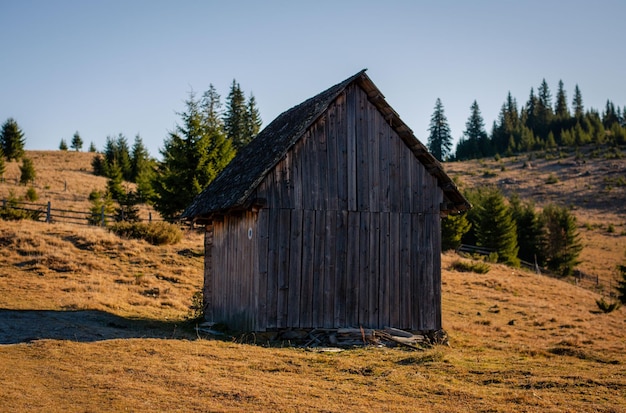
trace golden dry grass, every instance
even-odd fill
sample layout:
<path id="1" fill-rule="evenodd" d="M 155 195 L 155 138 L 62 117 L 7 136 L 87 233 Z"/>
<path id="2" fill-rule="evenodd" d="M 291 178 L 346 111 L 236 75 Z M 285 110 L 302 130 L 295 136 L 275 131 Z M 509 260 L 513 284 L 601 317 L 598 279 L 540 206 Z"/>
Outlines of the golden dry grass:
<path id="1" fill-rule="evenodd" d="M 607 314 L 598 313 L 595 301 L 601 295 L 570 283 L 495 264 L 487 274 L 451 271 L 452 262 L 460 258 L 454 254 L 442 255 L 443 321 L 452 343 L 421 352 L 383 348 L 363 348 L 334 353 L 321 353 L 297 348 L 242 344 L 236 339 L 216 340 L 196 337 L 184 322 L 192 296 L 202 283 L 202 234 L 188 232 L 180 245 L 154 247 L 142 241 L 120 239 L 100 228 L 41 223 L 0 221 L 0 314 L 18 310 L 37 316 L 40 309 L 63 315 L 70 310 L 92 310 L 118 317 L 115 323 L 142 319 L 158 325 L 159 333 L 154 334 L 143 324 L 121 330 L 131 338 L 113 335 L 92 339 L 52 339 L 49 335 L 0 346 L 0 411 L 209 411 L 224 412 L 239 411 L 406 412 L 626 412 L 626 309 Z M 602 232 L 589 230 L 590 243 Z M 48 325 L 31 326 L 34 335 Z M 77 323 L 66 327 L 71 330 L 85 325 Z"/>

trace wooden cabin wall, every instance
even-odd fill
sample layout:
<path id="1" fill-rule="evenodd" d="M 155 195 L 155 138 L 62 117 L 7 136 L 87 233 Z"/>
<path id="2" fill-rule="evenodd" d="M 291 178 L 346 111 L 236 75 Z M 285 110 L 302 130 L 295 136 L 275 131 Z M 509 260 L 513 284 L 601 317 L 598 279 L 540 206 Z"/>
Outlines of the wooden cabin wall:
<path id="1" fill-rule="evenodd" d="M 213 221 L 205 233 L 205 263 L 204 298 L 205 317 L 207 320 L 226 323 L 230 328 L 245 330 L 257 330 L 257 299 L 259 292 L 258 255 L 257 213 L 250 211 L 235 215 L 227 215 Z"/>
<path id="2" fill-rule="evenodd" d="M 440 308 L 440 229 L 439 206 L 444 196 L 437 183 L 394 131 L 359 87 L 352 85 L 336 101 L 264 180 L 254 195 L 268 200 L 268 205 L 259 212 L 259 267 L 261 299 L 257 324 L 269 328 L 296 327 L 392 326 L 417 330 L 441 329 Z"/>

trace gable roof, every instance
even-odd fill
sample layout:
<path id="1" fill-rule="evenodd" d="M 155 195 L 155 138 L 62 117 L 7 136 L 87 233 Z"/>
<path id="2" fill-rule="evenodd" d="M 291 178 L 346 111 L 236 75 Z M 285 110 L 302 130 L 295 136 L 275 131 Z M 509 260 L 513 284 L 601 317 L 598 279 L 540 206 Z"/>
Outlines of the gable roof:
<path id="1" fill-rule="evenodd" d="M 350 84 L 357 83 L 367 94 L 369 99 L 377 108 L 432 176 L 436 178 L 444 193 L 445 204 L 442 211 L 452 213 L 470 209 L 470 204 L 458 190 L 455 184 L 444 171 L 442 165 L 429 153 L 427 149 L 413 134 L 411 130 L 385 100 L 382 94 L 363 70 L 356 74 L 281 114 L 258 134 L 251 142 L 240 150 L 235 157 L 207 188 L 198 195 L 182 214 L 182 219 L 195 219 L 201 216 L 233 209 L 245 208 L 249 197 L 271 169 L 276 165 L 330 105 Z"/>

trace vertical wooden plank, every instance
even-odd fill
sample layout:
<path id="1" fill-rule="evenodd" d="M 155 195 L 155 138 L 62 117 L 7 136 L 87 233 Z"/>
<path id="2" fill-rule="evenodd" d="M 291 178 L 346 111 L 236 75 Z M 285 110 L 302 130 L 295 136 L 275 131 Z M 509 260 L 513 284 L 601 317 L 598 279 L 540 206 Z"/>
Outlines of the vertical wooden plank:
<path id="1" fill-rule="evenodd" d="M 368 290 L 369 286 L 370 266 L 369 248 L 370 238 L 370 212 L 361 212 L 359 226 L 359 244 L 358 248 L 359 254 L 359 269 L 358 276 L 359 280 L 358 299 L 358 324 L 366 327 L 370 327 L 369 304 Z"/>
<path id="2" fill-rule="evenodd" d="M 306 153 L 306 161 L 308 165 L 306 169 L 308 172 L 306 179 L 309 180 L 310 192 L 305 194 L 304 196 L 310 197 L 310 208 L 316 210 L 320 208 L 320 200 L 321 194 L 325 189 L 320 186 L 321 179 L 320 175 L 319 166 L 318 145 L 317 138 L 319 127 L 319 123 L 317 122 L 311 126 L 310 130 L 306 135 L 305 149 Z"/>
<path id="3" fill-rule="evenodd" d="M 301 327 L 313 327 L 312 319 L 313 301 L 313 286 L 315 274 L 314 259 L 314 253 L 316 240 L 313 235 L 315 230 L 315 212 L 309 209 L 303 211 L 303 237 L 302 260 L 301 274 L 302 278 L 301 285 L 300 318 L 300 323 Z"/>
<path id="4" fill-rule="evenodd" d="M 344 93 L 335 100 L 336 104 L 337 114 L 335 128 L 336 133 L 337 153 L 337 202 L 338 200 L 337 211 L 348 210 L 348 158 L 347 135 L 346 108 L 346 94 Z"/>
<path id="5" fill-rule="evenodd" d="M 279 230 L 277 233 L 278 239 L 278 286 L 277 309 L 277 328 L 283 328 L 287 326 L 288 307 L 289 303 L 288 300 L 289 278 L 288 274 L 289 270 L 289 261 L 290 223 L 291 214 L 289 210 L 280 209 L 279 212 Z"/>
<path id="6" fill-rule="evenodd" d="M 419 162 L 404 142 L 400 141 L 401 142 L 399 162 L 399 169 L 400 175 L 399 179 L 400 189 L 400 212 L 407 213 L 411 212 L 411 208 L 412 186 L 413 186 L 411 170 L 411 162 Z"/>
<path id="7" fill-rule="evenodd" d="M 327 157 L 327 192 L 328 200 L 327 211 L 336 211 L 338 208 L 338 185 L 337 178 L 338 174 L 337 155 L 337 108 L 336 103 L 332 103 L 327 111 L 327 116 L 326 131 L 327 135 L 326 139 Z"/>
<path id="8" fill-rule="evenodd" d="M 323 306 L 324 304 L 324 286 L 325 270 L 325 235 L 326 231 L 325 218 L 325 211 L 315 211 L 315 225 L 313 235 L 315 239 L 314 252 L 314 261 L 313 288 L 312 327 L 318 328 L 323 326 L 324 322 Z"/>
<path id="9" fill-rule="evenodd" d="M 280 235 L 279 214 L 277 209 L 268 209 L 268 245 L 267 264 L 268 268 L 267 281 L 267 328 L 278 328 L 277 303 L 278 299 L 279 283 L 278 275 L 279 269 L 279 243 Z"/>
<path id="10" fill-rule="evenodd" d="M 358 326 L 358 321 L 359 305 L 358 301 L 359 287 L 359 232 L 360 216 L 359 212 L 348 211 L 347 254 L 347 262 L 346 311 L 346 321 L 348 326 Z"/>
<path id="11" fill-rule="evenodd" d="M 257 296 L 256 331 L 265 331 L 267 327 L 267 297 L 268 275 L 268 221 L 269 212 L 266 208 L 260 210 L 258 215 L 256 236 L 258 244 L 257 250 L 258 264 L 258 268 L 257 281 L 258 279 Z"/>
<path id="12" fill-rule="evenodd" d="M 399 313 L 400 295 L 400 216 L 398 212 L 389 214 L 390 219 L 389 240 L 390 259 L 389 264 L 389 286 L 390 318 L 389 325 L 400 328 L 400 317 Z"/>
<path id="13" fill-rule="evenodd" d="M 347 211 L 343 210 L 336 213 L 336 256 L 335 279 L 335 297 L 334 301 L 335 307 L 335 318 L 334 325 L 337 327 L 346 327 L 346 295 L 347 281 L 346 277 L 347 259 Z"/>
<path id="14" fill-rule="evenodd" d="M 390 298 L 389 296 L 390 290 L 390 222 L 389 213 L 382 212 L 384 213 L 380 213 L 380 253 L 379 257 L 380 263 L 380 284 L 379 289 L 380 293 L 379 300 L 379 323 L 377 327 L 381 328 L 390 325 Z"/>
<path id="15" fill-rule="evenodd" d="M 396 132 L 389 128 L 389 150 L 390 148 L 389 157 L 389 207 L 391 212 L 400 212 L 401 190 L 400 191 L 401 184 L 399 174 L 399 154 L 400 148 L 399 146 L 401 142 Z"/>
<path id="16" fill-rule="evenodd" d="M 212 296 L 213 294 L 213 274 L 214 270 L 213 265 L 213 243 L 214 225 L 209 223 L 206 228 L 204 243 L 205 251 L 204 265 L 203 298 L 203 310 L 204 316 L 207 321 L 213 321 L 213 306 L 214 300 Z"/>
<path id="17" fill-rule="evenodd" d="M 291 177 L 289 185 L 292 198 L 292 207 L 298 209 L 303 209 L 303 193 L 302 182 L 303 178 L 302 163 L 302 143 L 300 142 L 296 143 L 291 151 L 292 152 L 291 163 Z"/>
<path id="18" fill-rule="evenodd" d="M 370 185 L 369 180 L 370 174 L 369 170 L 370 166 L 369 153 L 369 126 L 368 111 L 370 104 L 365 93 L 361 88 L 356 88 L 357 92 L 356 133 L 356 160 L 357 168 L 356 172 L 357 188 L 357 205 L 360 212 L 369 211 L 370 207 L 369 197 Z"/>
<path id="19" fill-rule="evenodd" d="M 347 179 L 348 211 L 357 211 L 357 177 L 356 144 L 356 134 L 357 98 L 356 94 L 358 89 L 354 86 L 350 86 L 347 90 L 346 110 L 347 130 L 346 140 L 347 150 Z"/>
<path id="20" fill-rule="evenodd" d="M 424 276 L 426 269 L 425 263 L 427 251 L 425 251 L 426 246 L 423 239 L 424 225 L 423 226 L 424 218 L 423 214 L 412 214 L 412 224 L 413 228 L 412 232 L 413 244 L 417 251 L 414 257 L 417 263 L 413 266 L 415 273 L 412 279 L 412 288 L 413 292 L 412 297 L 414 301 L 412 307 L 412 313 L 413 324 L 412 329 L 417 330 L 423 329 L 423 310 L 425 305 L 424 282 Z"/>
<path id="21" fill-rule="evenodd" d="M 368 163 L 369 181 L 369 210 L 373 212 L 379 212 L 381 199 L 380 190 L 380 141 L 380 135 L 379 130 L 381 115 L 373 105 L 369 104 L 368 107 L 368 155 L 369 159 Z"/>
<path id="22" fill-rule="evenodd" d="M 390 208 L 389 197 L 390 196 L 389 189 L 389 169 L 390 145 L 389 128 L 387 124 L 380 123 L 379 142 L 379 156 L 380 164 L 379 168 L 380 190 L 380 211 L 385 212 L 389 212 Z"/>
<path id="23" fill-rule="evenodd" d="M 301 310 L 300 306 L 301 278 L 303 238 L 302 227 L 303 229 L 303 214 L 301 209 L 291 209 L 290 239 L 289 244 L 289 268 L 288 272 L 289 276 L 288 287 L 288 315 L 287 326 L 296 328 L 300 327 L 300 314 Z"/>
<path id="24" fill-rule="evenodd" d="M 325 243 L 324 248 L 324 261 L 325 265 L 324 280 L 324 294 L 323 311 L 324 317 L 323 328 L 329 328 L 337 327 L 334 325 L 335 305 L 335 290 L 336 258 L 335 248 L 336 244 L 337 213 L 333 210 L 325 211 L 325 230 L 324 239 Z"/>
<path id="25" fill-rule="evenodd" d="M 368 326 L 372 328 L 379 326 L 379 313 L 380 277 L 381 272 L 380 267 L 380 239 L 381 235 L 380 226 L 380 213 L 370 213 L 370 227 L 368 249 L 369 271 L 367 275 L 368 287 L 368 305 L 369 321 Z"/>
<path id="26" fill-rule="evenodd" d="M 327 210 L 329 205 L 329 200 L 331 195 L 328 190 L 329 182 L 328 148 L 327 139 L 327 116 L 324 116 L 317 121 L 316 136 L 317 160 L 316 165 L 318 170 L 317 175 L 319 178 L 319 188 L 320 188 L 318 204 L 318 210 Z"/>
<path id="27" fill-rule="evenodd" d="M 399 305 L 400 313 L 399 328 L 404 329 L 411 329 L 411 313 L 410 309 L 411 297 L 411 268 L 413 256 L 411 249 L 411 215 L 408 213 L 402 213 L 400 219 L 400 241 L 401 245 L 400 250 L 400 300 Z"/>

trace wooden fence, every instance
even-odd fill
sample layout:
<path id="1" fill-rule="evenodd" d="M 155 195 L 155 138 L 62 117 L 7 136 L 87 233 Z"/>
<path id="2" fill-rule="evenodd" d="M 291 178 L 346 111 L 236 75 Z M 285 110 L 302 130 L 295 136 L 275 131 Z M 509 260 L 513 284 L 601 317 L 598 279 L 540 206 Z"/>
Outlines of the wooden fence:
<path id="1" fill-rule="evenodd" d="M 106 226 L 106 222 L 111 222 L 119 220 L 123 220 L 123 216 L 108 214 L 104 213 L 106 208 L 102 207 L 99 213 L 71 210 L 53 208 L 50 201 L 44 204 L 1 199 L 1 206 L 2 210 L 12 209 L 29 213 L 32 218 L 37 221 L 51 223 L 67 223 L 83 225 L 95 225 Z M 153 222 L 152 213 L 148 212 L 148 219 L 143 219 L 139 221 Z"/>
<path id="2" fill-rule="evenodd" d="M 610 297 L 615 295 L 614 289 L 612 285 L 607 286 L 600 282 L 599 276 L 586 273 L 575 268 L 573 275 L 573 279 L 575 284 L 591 290 L 603 291 L 607 290 Z M 461 244 L 456 251 L 459 252 L 471 254 L 485 255 L 486 256 L 494 252 L 494 250 L 482 247 L 474 246 L 465 244 Z M 563 278 L 560 276 L 545 268 L 541 267 L 537 264 L 521 260 L 520 263 L 521 267 L 526 268 L 538 274 L 558 278 Z"/>

